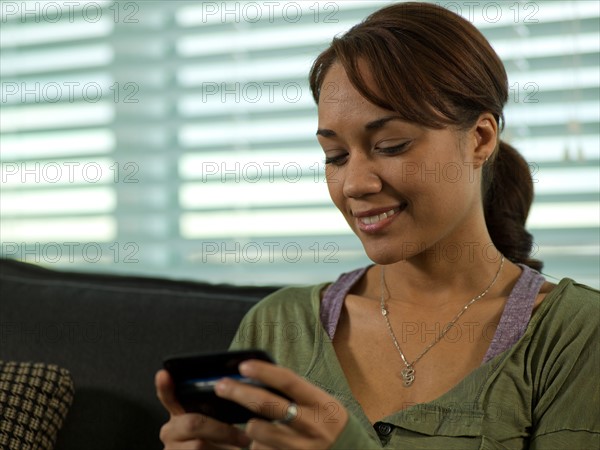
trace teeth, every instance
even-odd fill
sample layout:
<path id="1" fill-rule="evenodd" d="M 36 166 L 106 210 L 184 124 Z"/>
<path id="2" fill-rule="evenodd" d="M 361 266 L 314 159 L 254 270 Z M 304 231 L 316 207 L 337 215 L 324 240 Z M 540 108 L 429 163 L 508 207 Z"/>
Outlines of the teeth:
<path id="1" fill-rule="evenodd" d="M 395 208 L 388 211 L 378 215 L 376 215 L 365 217 L 359 218 L 360 222 L 367 225 L 376 223 L 394 214 L 400 210 L 397 208 Z"/>

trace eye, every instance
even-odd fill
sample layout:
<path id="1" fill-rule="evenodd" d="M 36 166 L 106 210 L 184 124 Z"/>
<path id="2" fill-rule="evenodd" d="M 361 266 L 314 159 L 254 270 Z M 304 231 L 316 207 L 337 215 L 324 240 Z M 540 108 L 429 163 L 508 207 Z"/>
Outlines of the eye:
<path id="1" fill-rule="evenodd" d="M 401 144 L 389 147 L 376 147 L 375 149 L 379 152 L 383 154 L 393 155 L 401 153 L 405 151 L 408 147 L 411 141 L 408 141 Z"/>
<path id="2" fill-rule="evenodd" d="M 325 158 L 324 163 L 327 165 L 332 165 L 339 166 L 343 165 L 346 161 L 348 155 L 347 154 L 343 154 L 341 155 L 326 157 Z"/>

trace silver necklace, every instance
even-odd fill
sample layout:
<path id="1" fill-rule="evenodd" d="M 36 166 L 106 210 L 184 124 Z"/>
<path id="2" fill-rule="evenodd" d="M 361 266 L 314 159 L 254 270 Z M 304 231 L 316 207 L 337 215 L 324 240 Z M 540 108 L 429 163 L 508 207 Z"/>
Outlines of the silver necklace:
<path id="1" fill-rule="evenodd" d="M 404 386 L 408 387 L 412 385 L 415 379 L 415 372 L 414 365 L 436 344 L 441 340 L 456 323 L 458 320 L 471 305 L 485 296 L 498 279 L 503 267 L 505 258 L 502 256 L 499 268 L 491 282 L 483 292 L 468 301 L 455 316 L 443 329 L 433 342 L 428 345 L 413 361 L 409 363 L 406 358 L 399 345 L 398 341 L 392 328 L 388 316 L 389 313 L 387 309 L 384 297 L 385 285 L 385 277 L 384 266 L 381 266 L 381 296 L 380 303 L 381 313 L 385 319 L 389 333 L 398 352 L 405 366 L 400 373 L 402 377 Z"/>

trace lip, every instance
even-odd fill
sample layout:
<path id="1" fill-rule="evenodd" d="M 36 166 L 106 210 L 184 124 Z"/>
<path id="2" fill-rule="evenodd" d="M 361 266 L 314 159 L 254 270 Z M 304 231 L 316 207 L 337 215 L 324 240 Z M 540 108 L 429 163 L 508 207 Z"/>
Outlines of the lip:
<path id="1" fill-rule="evenodd" d="M 353 214 L 357 228 L 364 232 L 371 233 L 378 232 L 391 224 L 406 208 L 407 204 L 405 202 L 398 205 L 372 209 L 360 212 L 353 212 Z M 388 216 L 373 223 L 365 223 L 362 219 L 369 217 L 378 216 L 386 212 Z M 390 210 L 394 213 L 389 214 Z"/>
<path id="2" fill-rule="evenodd" d="M 401 205 L 393 205 L 395 206 L 390 206 L 373 209 L 362 212 L 352 212 L 352 215 L 357 218 L 366 217 L 382 214 L 383 213 L 389 211 L 393 209 L 397 209 L 401 208 Z"/>

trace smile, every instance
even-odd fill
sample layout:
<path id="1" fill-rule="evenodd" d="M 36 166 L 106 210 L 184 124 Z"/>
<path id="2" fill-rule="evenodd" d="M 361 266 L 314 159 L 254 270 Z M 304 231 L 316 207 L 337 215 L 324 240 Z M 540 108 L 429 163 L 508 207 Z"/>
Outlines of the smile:
<path id="1" fill-rule="evenodd" d="M 395 214 L 400 211 L 400 208 L 394 208 L 390 210 L 377 215 L 370 216 L 364 217 L 359 218 L 359 221 L 363 224 L 368 225 L 377 223 Z"/>

